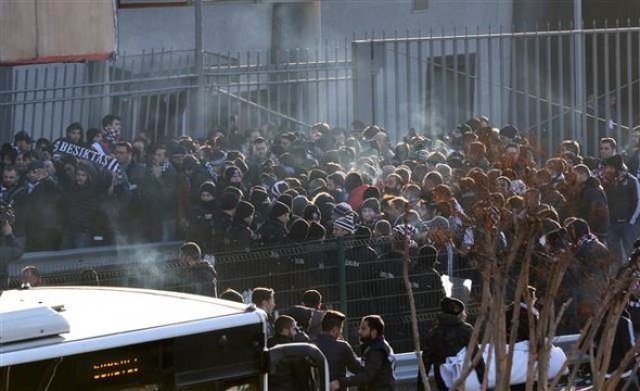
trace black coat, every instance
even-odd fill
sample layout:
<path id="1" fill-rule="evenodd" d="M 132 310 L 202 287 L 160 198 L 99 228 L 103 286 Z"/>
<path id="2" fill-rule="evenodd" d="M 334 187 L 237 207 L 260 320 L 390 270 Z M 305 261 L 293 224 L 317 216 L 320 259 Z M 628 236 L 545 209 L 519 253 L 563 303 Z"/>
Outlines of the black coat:
<path id="1" fill-rule="evenodd" d="M 471 338 L 473 331 L 473 326 L 463 321 L 456 315 L 441 313 L 437 319 L 437 325 L 430 330 L 423 340 L 423 350 L 422 359 L 427 373 L 434 365 L 434 372 L 437 385 L 439 390 L 447 390 L 439 370 L 439 366 L 445 362 L 447 357 L 454 356 L 463 348 L 467 346 Z M 422 381 L 420 376 L 418 376 L 418 389 L 423 390 Z M 481 363 L 476 371 L 481 371 L 484 367 L 484 363 Z M 477 373 L 480 380 L 483 378 L 483 374 Z"/>
<path id="2" fill-rule="evenodd" d="M 254 234 L 245 220 L 235 219 L 232 222 L 231 226 L 226 234 L 225 247 L 225 251 L 249 251 L 252 243 L 252 239 Z"/>
<path id="3" fill-rule="evenodd" d="M 288 358 L 281 361 L 277 364 L 274 372 L 270 373 L 268 389 L 271 391 L 304 391 L 313 389 L 311 385 L 312 381 L 308 365 L 303 361 L 298 359 Z M 271 348 L 277 345 L 291 343 L 295 341 L 291 338 L 280 335 L 275 335 L 267 340 L 267 347 Z"/>
<path id="4" fill-rule="evenodd" d="M 271 245 L 275 245 L 283 241 L 287 235 L 287 231 L 285 225 L 278 220 L 273 218 L 268 220 L 260 227 L 256 233 L 256 241 L 261 245 L 267 246 Z"/>
<path id="5" fill-rule="evenodd" d="M 625 173 L 621 180 L 617 180 L 613 183 L 608 184 L 605 188 L 608 202 L 610 223 L 627 223 L 634 224 L 638 216 L 639 205 L 638 196 L 638 182 L 636 178 L 626 173 Z"/>
<path id="6" fill-rule="evenodd" d="M 384 338 L 380 337 L 369 341 L 362 345 L 363 353 L 362 357 L 364 364 L 363 370 L 356 374 L 347 378 L 340 378 L 340 383 L 342 387 L 347 387 L 358 386 L 361 391 L 391 391 L 395 389 L 395 382 L 393 357 L 393 351 L 390 346 Z"/>
<path id="7" fill-rule="evenodd" d="M 346 377 L 346 369 L 353 374 L 357 374 L 363 370 L 363 366 L 357 358 L 351 346 L 345 340 L 338 340 L 328 334 L 319 334 L 313 342 L 322 352 L 326 358 L 329 366 L 329 376 L 331 381 Z"/>
<path id="8" fill-rule="evenodd" d="M 81 187 L 75 186 L 65 192 L 63 200 L 64 210 L 64 228 L 69 231 L 94 233 L 96 228 L 100 226 L 99 218 L 100 204 L 100 196 L 92 185 Z"/>
<path id="9" fill-rule="evenodd" d="M 579 192 L 576 207 L 576 216 L 587 221 L 593 233 L 600 237 L 605 237 L 608 231 L 609 217 L 609 209 L 606 195 L 599 181 L 596 177 L 590 177 L 583 185 Z"/>
<path id="10" fill-rule="evenodd" d="M 5 236 L 0 236 L 0 289 L 4 289 L 6 284 L 7 270 L 9 264 L 20 259 L 24 252 L 22 245 L 18 241 L 15 236 L 13 234 Z"/>
<path id="11" fill-rule="evenodd" d="M 169 220 L 176 217 L 177 207 L 177 173 L 172 167 L 168 167 L 157 179 L 149 170 L 146 174 L 142 190 L 142 197 L 144 205 L 151 217 L 154 215 L 159 217 L 161 221 Z"/>

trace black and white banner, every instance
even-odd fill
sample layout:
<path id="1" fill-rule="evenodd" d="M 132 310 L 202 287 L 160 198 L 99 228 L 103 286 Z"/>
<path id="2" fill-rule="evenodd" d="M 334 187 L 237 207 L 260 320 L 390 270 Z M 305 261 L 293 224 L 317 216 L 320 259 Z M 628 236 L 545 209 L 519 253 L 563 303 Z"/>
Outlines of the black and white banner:
<path id="1" fill-rule="evenodd" d="M 67 142 L 63 140 L 57 140 L 53 145 L 53 152 L 66 154 L 104 166 L 108 170 L 115 172 L 119 171 L 119 166 L 118 162 L 115 158 L 101 154 L 93 150 Z"/>

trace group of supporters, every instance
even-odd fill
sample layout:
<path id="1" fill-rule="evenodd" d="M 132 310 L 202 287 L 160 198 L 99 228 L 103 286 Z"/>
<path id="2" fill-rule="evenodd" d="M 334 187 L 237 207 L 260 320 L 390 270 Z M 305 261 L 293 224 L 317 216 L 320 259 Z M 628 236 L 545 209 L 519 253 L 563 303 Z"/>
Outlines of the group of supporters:
<path id="1" fill-rule="evenodd" d="M 409 257 L 421 260 L 413 265 L 453 278 L 471 278 L 479 265 L 477 254 L 488 229 L 500 231 L 497 252 L 509 250 L 516 228 L 532 218 L 542 222 L 534 235 L 535 254 L 549 254 L 560 250 L 571 253 L 574 259 L 564 281 L 558 303 L 574 298 L 559 332 L 575 332 L 595 308 L 597 293 L 629 256 L 638 233 L 640 210 L 640 127 L 630 131 L 624 145 L 612 138 L 600 139 L 599 156 L 587 156 L 576 140 L 565 140 L 546 161 L 538 161 L 536 146 L 515 126 L 494 127 L 487 117 L 475 117 L 436 137 L 411 129 L 394 145 L 387 129 L 354 121 L 349 130 L 320 123 L 303 130 L 284 129 L 273 124 L 247 129 L 232 127 L 213 131 L 202 139 L 184 136 L 154 140 L 145 132 L 138 133 L 132 141 L 122 140 L 122 122 L 116 115 L 106 115 L 99 129 L 71 123 L 59 140 L 33 139 L 23 130 L 0 148 L 1 179 L 0 198 L 13 206 L 15 216 L 3 216 L 0 259 L 3 268 L 23 251 L 70 249 L 98 245 L 184 240 L 196 243 L 204 254 L 248 253 L 252 250 L 328 242 L 341 237 L 347 240 L 346 265 L 355 267 L 346 278 L 395 279 L 402 274 L 402 262 L 384 262 L 385 267 L 365 267 L 368 263 Z M 538 295 L 544 296 L 545 268 L 532 272 L 530 284 L 538 287 Z M 312 278 L 307 279 L 307 287 L 315 286 Z M 370 306 L 365 313 L 380 313 Z M 228 273 L 243 273 L 230 267 Z"/>

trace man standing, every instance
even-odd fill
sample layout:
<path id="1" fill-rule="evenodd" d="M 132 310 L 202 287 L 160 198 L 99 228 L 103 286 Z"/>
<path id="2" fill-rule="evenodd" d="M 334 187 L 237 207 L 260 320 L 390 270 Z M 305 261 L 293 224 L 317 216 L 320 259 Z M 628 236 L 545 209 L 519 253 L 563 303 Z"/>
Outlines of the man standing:
<path id="1" fill-rule="evenodd" d="M 321 310 L 322 295 L 316 290 L 308 290 L 304 292 L 302 299 L 302 305 L 296 305 L 281 312 L 282 314 L 291 316 L 308 335 L 310 339 L 316 338 L 321 332 L 322 319 L 324 318 L 325 311 Z"/>
<path id="2" fill-rule="evenodd" d="M 105 116 L 102 120 L 102 126 L 101 139 L 98 143 L 100 148 L 97 148 L 98 151 L 108 155 L 113 151 L 117 143 L 121 142 L 121 137 L 120 135 L 122 126 L 121 124 L 121 120 L 118 116 L 111 114 Z"/>
<path id="3" fill-rule="evenodd" d="M 353 374 L 357 374 L 363 370 L 363 366 L 359 361 L 350 345 L 342 339 L 342 332 L 344 320 L 346 319 L 345 315 L 336 311 L 328 310 L 322 319 L 322 332 L 313 343 L 320 349 L 326 358 L 329 366 L 330 380 L 332 382 L 346 377 L 346 369 Z"/>
<path id="4" fill-rule="evenodd" d="M 269 378 L 269 390 L 278 391 L 299 391 L 310 390 L 311 379 L 309 368 L 303 360 L 288 358 L 282 360 L 276 364 L 275 369 Z M 275 323 L 275 334 L 267 340 L 267 347 L 271 348 L 278 345 L 296 342 L 297 327 L 296 322 L 291 316 L 283 315 L 278 317 Z"/>
<path id="5" fill-rule="evenodd" d="M 609 209 L 606 195 L 598 178 L 593 176 L 586 165 L 581 164 L 572 168 L 576 178 L 576 182 L 578 186 L 577 201 L 575 208 L 575 216 L 583 219 L 588 222 L 592 232 L 604 243 L 607 239 L 607 234 L 609 222 Z"/>
<path id="6" fill-rule="evenodd" d="M 439 368 L 441 364 L 445 363 L 447 357 L 454 356 L 463 348 L 468 346 L 473 330 L 473 326 L 466 322 L 466 316 L 464 303 L 459 300 L 445 297 L 440 302 L 442 313 L 438 314 L 436 326 L 429 331 L 424 339 L 422 358 L 426 372 L 428 373 L 433 365 L 436 383 L 439 390 L 448 390 L 441 376 Z M 418 375 L 418 389 L 423 389 L 422 377 Z M 477 373 L 480 368 L 476 368 L 476 373 L 480 383 L 482 383 L 483 373 Z M 482 369 L 485 367 L 481 364 Z"/>
<path id="7" fill-rule="evenodd" d="M 266 312 L 270 320 L 268 334 L 271 335 L 273 331 L 273 327 L 271 324 L 272 313 L 276 305 L 274 296 L 275 294 L 274 290 L 270 288 L 257 287 L 253 289 L 251 299 L 253 304 L 258 308 Z"/>
<path id="8" fill-rule="evenodd" d="M 216 272 L 212 265 L 207 261 L 202 259 L 202 253 L 200 248 L 196 243 L 188 242 L 182 245 L 179 250 L 179 267 L 180 272 L 184 277 L 180 282 L 179 287 L 181 292 L 190 293 L 213 297 L 217 297 L 217 277 Z"/>
<path id="9" fill-rule="evenodd" d="M 370 391 L 394 390 L 395 386 L 393 355 L 393 350 L 384 338 L 384 322 L 380 316 L 376 315 L 370 315 L 363 317 L 358 332 L 362 345 L 364 366 L 362 371 L 349 377 L 342 377 L 331 382 L 330 387 L 332 391 L 343 389 L 348 387 L 357 386 Z"/>
<path id="10" fill-rule="evenodd" d="M 27 251 L 49 251 L 58 249 L 61 241 L 60 192 L 54 181 L 49 177 L 42 161 L 38 160 L 29 163 L 27 170 L 27 175 L 28 181 L 26 187 L 25 207 L 26 215 L 24 221 L 26 225 L 26 247 Z"/>
<path id="11" fill-rule="evenodd" d="M 638 180 L 628 173 L 621 156 L 616 154 L 604 161 L 604 175 L 603 182 L 608 202 L 610 226 L 609 224 L 608 244 L 611 251 L 618 261 L 622 261 L 629 256 L 633 243 L 636 238 L 634 226 L 640 214 L 640 193 Z"/>
<path id="12" fill-rule="evenodd" d="M 0 200 L 0 289 L 6 289 L 5 285 L 7 281 L 7 268 L 10 263 L 19 259 L 23 254 L 23 247 L 13 234 L 12 226 L 15 220 L 15 214 L 10 204 Z"/>
<path id="13" fill-rule="evenodd" d="M 164 242 L 173 240 L 175 236 L 176 225 L 177 175 L 169 160 L 168 151 L 167 147 L 161 145 L 156 147 L 153 156 L 153 165 L 146 174 L 143 190 L 144 197 L 144 201 L 149 219 L 148 224 L 150 229 L 149 236 L 150 240 L 154 242 Z"/>
<path id="14" fill-rule="evenodd" d="M 120 227 L 116 227 L 116 234 L 123 233 L 129 242 L 138 242 L 142 239 L 139 237 L 144 219 L 142 211 L 143 207 L 142 196 L 142 188 L 145 177 L 145 165 L 133 162 L 133 146 L 127 142 L 121 142 L 115 145 L 115 155 L 119 165 L 119 170 L 116 174 L 115 182 L 120 186 L 127 186 L 126 192 L 118 192 L 119 195 L 123 195 L 128 194 L 128 197 L 117 197 L 117 205 L 119 208 L 120 216 L 127 216 L 116 221 Z"/>

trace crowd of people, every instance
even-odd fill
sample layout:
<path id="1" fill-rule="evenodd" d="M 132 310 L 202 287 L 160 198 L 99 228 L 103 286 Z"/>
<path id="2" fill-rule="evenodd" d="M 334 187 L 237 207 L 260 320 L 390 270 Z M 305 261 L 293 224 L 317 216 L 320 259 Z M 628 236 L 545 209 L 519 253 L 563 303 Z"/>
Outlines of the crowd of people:
<path id="1" fill-rule="evenodd" d="M 563 298 L 575 298 L 560 332 L 574 332 L 593 310 L 597 289 L 625 262 L 638 235 L 640 210 L 640 126 L 630 131 L 626 143 L 606 136 L 600 140 L 599 156 L 586 156 L 577 140 L 563 140 L 553 155 L 542 162 L 527 135 L 511 125 L 497 128 L 485 117 L 474 117 L 435 139 L 412 129 L 394 145 L 386 129 L 354 120 L 350 129 L 336 128 L 321 122 L 304 131 L 294 131 L 267 124 L 259 128 L 241 129 L 236 126 L 213 131 L 203 140 L 185 135 L 153 141 L 146 132 L 139 132 L 132 141 L 122 140 L 122 121 L 115 115 L 106 115 L 100 127 L 85 130 L 79 122 L 69 125 L 60 140 L 32 139 L 26 131 L 16 132 L 13 142 L 0 147 L 1 180 L 0 199 L 14 208 L 16 214 L 2 230 L 2 241 L 15 250 L 3 255 L 4 266 L 22 252 L 80 248 L 98 245 L 184 240 L 195 243 L 206 254 L 248 253 L 256 249 L 329 241 L 339 238 L 358 240 L 347 246 L 346 265 L 359 265 L 367 279 L 393 279 L 401 274 L 402 263 L 389 263 L 388 269 L 361 267 L 375 260 L 416 258 L 423 267 L 449 277 L 473 278 L 473 273 L 461 276 L 457 270 L 478 266 L 474 254 L 488 226 L 500 230 L 499 251 L 509 248 L 518 224 L 534 216 L 544 222 L 535 236 L 536 252 L 549 253 L 561 249 L 570 251 L 576 260 L 564 282 Z M 531 286 L 544 285 L 545 273 L 532 273 Z M 368 321 L 368 328 L 379 327 Z M 404 245 L 409 238 L 409 253 Z"/>

